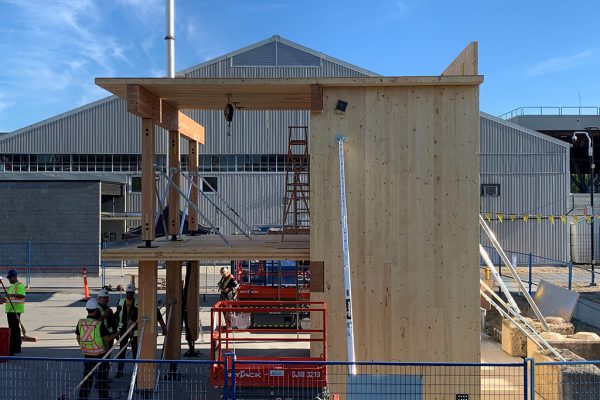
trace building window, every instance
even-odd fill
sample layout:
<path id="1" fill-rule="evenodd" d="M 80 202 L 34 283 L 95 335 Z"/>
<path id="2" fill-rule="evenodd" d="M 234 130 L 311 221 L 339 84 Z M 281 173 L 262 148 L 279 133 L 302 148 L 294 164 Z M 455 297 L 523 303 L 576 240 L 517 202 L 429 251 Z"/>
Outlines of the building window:
<path id="1" fill-rule="evenodd" d="M 132 176 L 130 179 L 130 192 L 133 193 L 141 193 L 142 189 L 142 177 L 140 176 Z"/>
<path id="2" fill-rule="evenodd" d="M 202 191 L 205 193 L 212 193 L 218 191 L 218 177 L 213 176 L 211 177 L 203 177 L 202 182 Z"/>
<path id="3" fill-rule="evenodd" d="M 499 196 L 500 194 L 500 185 L 498 184 L 481 184 L 481 196 Z"/>

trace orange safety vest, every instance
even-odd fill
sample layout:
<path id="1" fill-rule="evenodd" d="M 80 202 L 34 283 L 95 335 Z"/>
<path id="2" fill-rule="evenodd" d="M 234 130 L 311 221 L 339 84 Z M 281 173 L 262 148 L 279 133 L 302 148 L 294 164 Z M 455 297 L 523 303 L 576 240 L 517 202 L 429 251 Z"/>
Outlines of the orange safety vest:
<path id="1" fill-rule="evenodd" d="M 104 354 L 106 351 L 105 344 L 100 332 L 101 325 L 100 321 L 90 318 L 80 319 L 78 325 L 81 351 L 83 355 L 88 355 L 95 356 Z"/>

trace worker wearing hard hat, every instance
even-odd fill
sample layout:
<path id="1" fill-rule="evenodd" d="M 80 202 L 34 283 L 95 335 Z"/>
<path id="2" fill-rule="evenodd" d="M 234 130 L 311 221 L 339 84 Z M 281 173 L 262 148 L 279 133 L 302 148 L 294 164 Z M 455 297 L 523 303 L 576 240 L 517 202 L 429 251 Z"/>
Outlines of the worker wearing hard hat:
<path id="1" fill-rule="evenodd" d="M 21 349 L 22 343 L 20 327 L 20 317 L 24 312 L 26 293 L 25 285 L 18 281 L 18 275 L 16 271 L 12 269 L 8 271 L 7 278 L 11 284 L 5 292 L 6 296 L 0 296 L 0 304 L 5 304 L 5 310 L 10 330 L 10 338 L 9 353 L 11 357 L 16 353 L 21 353 Z"/>
<path id="2" fill-rule="evenodd" d="M 135 284 L 131 283 L 126 286 L 126 297 L 121 299 L 118 304 L 116 314 L 118 321 L 118 329 L 120 334 L 123 335 L 133 324 L 137 323 L 138 317 L 138 302 L 136 294 L 135 296 L 136 289 Z M 123 359 L 125 358 L 126 348 L 129 341 L 131 344 L 133 358 L 136 358 L 138 350 L 138 326 L 135 326 L 125 339 L 122 340 L 118 358 Z M 167 328 L 159 310 L 157 309 L 157 318 L 165 335 L 167 331 Z M 117 372 L 114 378 L 119 378 L 123 376 L 124 363 L 118 363 Z"/>
<path id="3" fill-rule="evenodd" d="M 117 337 L 118 333 L 111 335 L 106 327 L 100 320 L 100 314 L 98 308 L 98 301 L 93 298 L 86 302 L 87 317 L 79 320 L 75 331 L 77 338 L 83 357 L 87 359 L 100 359 L 105 355 L 108 350 L 107 343 L 109 343 Z M 99 399 L 109 399 L 108 392 L 108 382 L 109 364 L 103 361 L 95 373 L 83 382 L 80 388 L 79 395 L 79 399 L 87 399 L 91 390 L 95 376 L 99 393 Z M 98 361 L 85 361 L 83 376 L 85 378 L 95 366 Z"/>
<path id="4" fill-rule="evenodd" d="M 97 301 L 98 299 L 98 308 L 100 315 L 100 320 L 107 329 L 110 335 L 114 334 L 118 332 L 117 326 L 117 322 L 116 317 L 112 309 L 109 304 L 110 293 L 105 287 L 98 292 Z M 112 347 L 112 342 L 107 344 L 108 347 Z"/>

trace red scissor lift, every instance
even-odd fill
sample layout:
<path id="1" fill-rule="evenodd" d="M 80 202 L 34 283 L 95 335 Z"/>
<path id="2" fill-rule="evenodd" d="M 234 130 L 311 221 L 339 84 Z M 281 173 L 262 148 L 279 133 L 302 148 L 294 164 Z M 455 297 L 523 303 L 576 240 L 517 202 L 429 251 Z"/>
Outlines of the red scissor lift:
<path id="1" fill-rule="evenodd" d="M 236 352 L 235 375 L 235 385 L 238 398 L 285 399 L 289 398 L 300 399 L 330 398 L 327 389 L 327 367 L 323 364 L 311 364 L 310 362 L 326 362 L 326 306 L 324 302 L 293 301 L 220 301 L 211 308 L 211 355 L 213 360 L 220 363 L 213 364 L 211 371 L 211 384 L 216 387 L 224 387 L 224 370 L 225 354 L 235 350 L 239 346 Z M 266 311 L 275 313 L 286 312 L 310 312 L 311 318 L 320 318 L 322 327 L 317 329 L 292 329 L 288 328 L 262 329 L 250 328 L 249 318 L 243 316 L 253 313 L 262 313 Z M 267 356 L 269 348 L 249 349 L 241 343 L 271 343 L 275 344 L 284 342 L 305 343 L 317 342 L 322 344 L 323 352 L 318 357 L 302 356 Z M 228 368 L 228 381 L 231 385 L 232 374 L 230 362 Z M 258 353 L 264 355 L 245 355 L 244 351 Z M 290 349 L 290 352 L 297 352 L 297 349 Z M 278 348 L 279 353 L 286 351 Z M 304 349 L 308 355 L 309 349 Z M 293 361 L 289 364 L 282 363 Z"/>
<path id="2" fill-rule="evenodd" d="M 238 292 L 238 298 L 241 300 L 299 300 L 310 301 L 310 282 L 309 263 L 300 261 L 280 260 L 267 261 L 262 260 L 260 261 L 236 261 L 232 262 L 236 277 L 240 285 Z"/>

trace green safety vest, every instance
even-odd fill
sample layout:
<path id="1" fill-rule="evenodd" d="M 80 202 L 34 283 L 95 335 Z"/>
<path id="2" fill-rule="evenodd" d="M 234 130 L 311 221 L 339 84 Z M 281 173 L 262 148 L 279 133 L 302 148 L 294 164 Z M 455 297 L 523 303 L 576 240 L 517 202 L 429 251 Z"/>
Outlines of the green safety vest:
<path id="1" fill-rule="evenodd" d="M 96 356 L 105 354 L 106 350 L 104 341 L 101 335 L 101 324 L 98 320 L 91 318 L 80 319 L 78 323 L 78 329 L 80 341 L 80 346 L 82 354 L 85 355 Z"/>
<path id="2" fill-rule="evenodd" d="M 102 321 L 102 323 L 107 329 L 110 334 L 116 333 L 114 332 L 113 331 L 113 327 L 109 324 L 109 320 L 105 318 Z M 99 313 L 100 313 L 101 318 L 105 316 L 104 315 L 105 310 L 99 305 L 97 308 Z"/>
<path id="3" fill-rule="evenodd" d="M 9 296 L 10 300 L 5 303 L 5 313 L 24 313 L 25 299 L 16 299 L 11 295 L 17 294 L 22 295 L 26 295 L 25 285 L 20 282 L 16 282 L 9 287 L 7 291 Z"/>
<path id="4" fill-rule="evenodd" d="M 123 322 L 123 316 L 125 308 L 125 304 L 126 298 L 121 298 L 123 299 L 120 299 L 118 304 L 120 308 L 118 309 L 120 309 L 118 317 L 119 318 L 118 329 L 120 330 L 125 326 Z M 138 308 L 138 300 L 136 295 L 133 302 L 133 307 Z M 136 326 L 133 330 L 134 336 L 135 337 L 139 336 L 138 335 L 138 330 Z"/>

